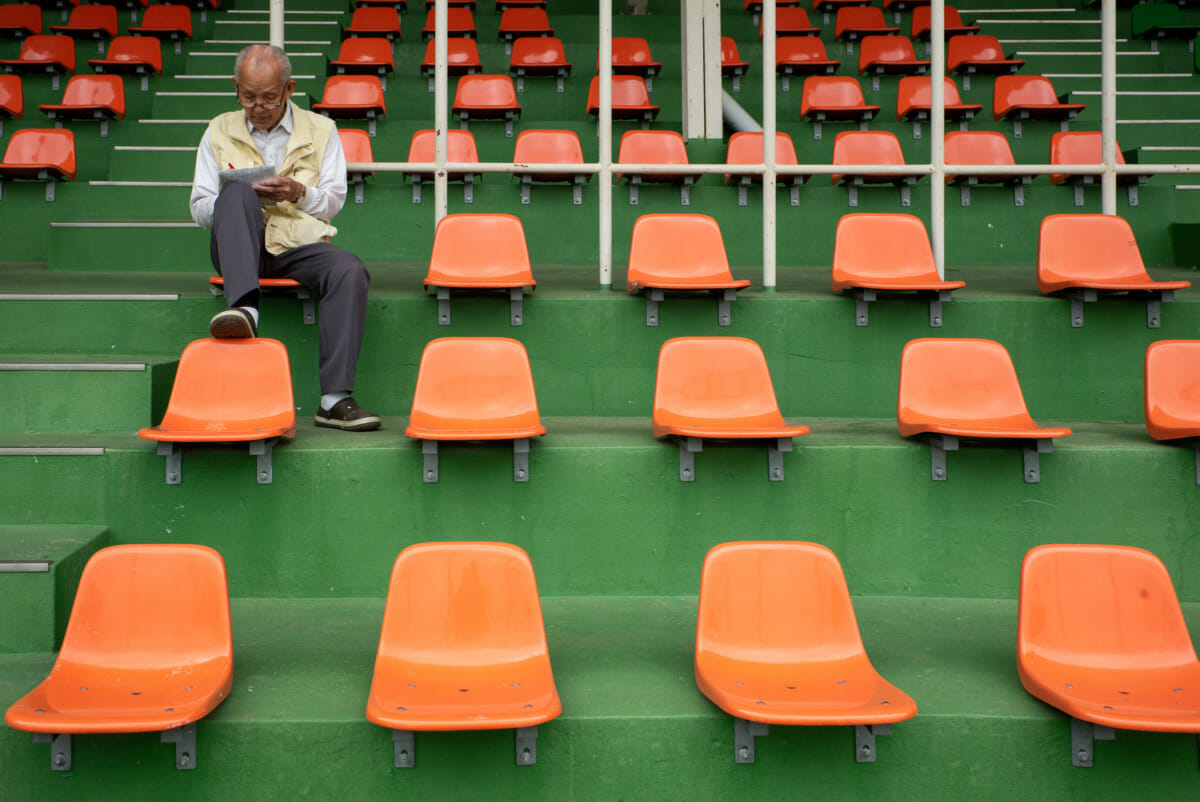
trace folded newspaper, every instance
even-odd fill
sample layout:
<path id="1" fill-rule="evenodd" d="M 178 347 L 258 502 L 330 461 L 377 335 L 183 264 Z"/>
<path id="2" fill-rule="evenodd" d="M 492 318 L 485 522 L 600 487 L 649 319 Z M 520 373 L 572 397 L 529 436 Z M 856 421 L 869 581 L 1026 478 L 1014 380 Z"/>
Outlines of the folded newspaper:
<path id="1" fill-rule="evenodd" d="M 219 186 L 223 187 L 231 183 L 240 183 L 252 185 L 277 174 L 277 168 L 274 164 L 236 169 L 223 170 L 219 171 Z"/>

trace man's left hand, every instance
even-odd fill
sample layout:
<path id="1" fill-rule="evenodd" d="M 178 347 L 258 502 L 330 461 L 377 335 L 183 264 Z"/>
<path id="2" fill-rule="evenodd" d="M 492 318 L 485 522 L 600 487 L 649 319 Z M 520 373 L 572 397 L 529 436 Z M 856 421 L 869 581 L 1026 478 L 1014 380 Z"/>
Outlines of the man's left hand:
<path id="1" fill-rule="evenodd" d="M 276 202 L 286 201 L 295 202 L 302 196 L 304 188 L 302 184 L 288 177 L 276 175 L 256 183 L 252 187 L 261 198 Z"/>

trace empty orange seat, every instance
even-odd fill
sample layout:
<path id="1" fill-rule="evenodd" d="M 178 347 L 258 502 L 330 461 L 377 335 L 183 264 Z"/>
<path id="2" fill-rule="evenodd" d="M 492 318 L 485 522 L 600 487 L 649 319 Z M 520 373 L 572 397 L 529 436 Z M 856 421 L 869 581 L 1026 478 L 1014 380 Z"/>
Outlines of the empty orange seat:
<path id="1" fill-rule="evenodd" d="M 59 90 L 59 74 L 75 73 L 75 59 L 74 40 L 68 35 L 33 35 L 23 39 L 18 59 L 0 59 L 0 65 L 7 73 L 48 73 L 52 75 L 51 89 L 55 91 Z"/>
<path id="2" fill-rule="evenodd" d="M 915 12 L 918 8 L 927 8 L 930 4 L 930 0 L 883 0 L 882 7 L 885 12 L 892 11 L 895 24 L 899 25 L 901 20 L 901 13 L 907 11 L 911 11 Z"/>
<path id="3" fill-rule="evenodd" d="M 900 28 L 887 25 L 880 8 L 869 6 L 846 6 L 838 9 L 835 30 L 835 38 L 843 41 L 848 55 L 853 53 L 854 42 L 868 35 L 876 35 L 899 34 Z"/>
<path id="4" fill-rule="evenodd" d="M 838 132 L 834 142 L 832 164 L 906 165 L 898 137 L 892 132 L 877 131 L 873 132 Z M 919 175 L 885 174 L 832 174 L 830 183 L 846 185 L 849 191 L 848 204 L 852 207 L 857 206 L 859 187 L 865 184 L 889 183 L 900 188 L 901 206 L 911 206 L 910 188 L 918 179 Z"/>
<path id="5" fill-rule="evenodd" d="M 638 75 L 645 79 L 647 90 L 652 91 L 654 78 L 661 70 L 662 65 L 653 59 L 647 39 L 638 37 L 613 37 L 611 64 L 613 75 Z"/>
<path id="6" fill-rule="evenodd" d="M 964 24 L 957 9 L 950 6 L 944 6 L 944 37 L 948 39 L 953 36 L 976 34 L 981 30 L 979 26 Z M 927 4 L 913 9 L 910 28 L 910 39 L 928 41 L 931 35 L 931 9 Z"/>
<path id="7" fill-rule="evenodd" d="M 1085 105 L 1067 103 L 1055 94 L 1052 83 L 1045 76 L 1002 75 L 995 78 L 993 116 L 995 120 L 1006 119 L 1013 122 L 1013 138 L 1021 138 L 1021 121 L 1026 120 L 1060 120 L 1060 130 L 1067 131 L 1067 122 L 1085 109 Z"/>
<path id="8" fill-rule="evenodd" d="M 914 292 L 929 298 L 929 326 L 938 328 L 943 325 L 941 303 L 951 301 L 951 291 L 965 287 L 964 281 L 944 281 L 938 274 L 925 226 L 919 218 L 905 214 L 878 214 L 860 213 L 843 216 L 837 226 L 833 256 L 832 290 L 849 294 L 855 299 L 855 318 L 857 326 L 867 326 L 869 322 L 868 303 L 876 300 L 878 292 Z"/>
<path id="9" fill-rule="evenodd" d="M 527 37 L 545 37 L 554 35 L 554 29 L 550 24 L 544 8 L 532 7 L 516 7 L 506 9 L 502 12 L 498 32 L 500 37 L 505 43 L 505 54 L 510 54 L 514 40 Z"/>
<path id="10" fill-rule="evenodd" d="M 182 54 L 182 41 L 193 39 L 191 11 L 186 5 L 156 5 L 146 8 L 141 25 L 129 25 L 128 32 L 132 35 L 152 37 L 174 41 L 176 54 Z"/>
<path id="11" fill-rule="evenodd" d="M 60 104 L 43 104 L 38 107 L 52 120 L 75 119 L 96 119 L 100 121 L 100 137 L 105 138 L 108 134 L 108 120 L 125 118 L 125 98 L 122 78 L 114 75 L 76 75 L 69 79 Z"/>
<path id="12" fill-rule="evenodd" d="M 952 165 L 1015 165 L 1013 153 L 1007 139 L 1002 133 L 994 131 L 946 132 L 944 140 L 944 161 L 948 169 L 945 177 L 946 183 L 957 183 L 960 188 L 960 205 L 970 206 L 970 187 L 982 183 L 997 183 L 1012 186 L 1015 206 L 1024 206 L 1023 187 L 1032 182 L 1032 175 L 985 175 L 948 170 Z"/>
<path id="13" fill-rule="evenodd" d="M 406 436 L 422 440 L 423 474 L 425 483 L 438 482 L 438 441 L 477 441 L 510 440 L 513 446 L 513 482 L 527 482 L 529 477 L 528 456 L 530 438 L 546 434 L 541 422 L 527 353 L 522 343 L 506 338 L 440 338 L 430 342 L 423 351 L 417 379 L 409 425 L 405 430 Z"/>
<path id="14" fill-rule="evenodd" d="M 570 73 L 572 66 L 567 60 L 561 40 L 555 37 L 525 37 L 513 41 L 509 72 L 516 76 L 516 87 L 518 92 L 524 92 L 524 76 L 555 76 L 557 81 L 557 92 L 562 93 L 565 88 L 565 79 Z"/>
<path id="15" fill-rule="evenodd" d="M 362 163 L 374 161 L 370 138 L 366 132 L 358 129 L 339 129 L 338 132 L 347 164 Z M 373 172 L 351 170 L 348 166 L 347 173 L 347 180 L 354 187 L 355 203 L 364 203 L 365 182 L 367 178 L 375 176 Z"/>
<path id="16" fill-rule="evenodd" d="M 644 79 L 639 76 L 629 75 L 612 75 L 611 82 L 612 119 L 633 119 L 640 120 L 642 129 L 648 129 L 650 122 L 656 118 L 659 112 L 659 106 L 651 104 Z M 595 115 L 599 125 L 599 76 L 594 76 L 590 81 L 587 104 L 587 116 Z"/>
<path id="17" fill-rule="evenodd" d="M 1067 165 L 1096 164 L 1102 163 L 1102 141 L 1100 132 L 1060 132 L 1052 134 L 1050 142 L 1050 163 Z M 1074 187 L 1074 202 L 1076 206 L 1084 206 L 1084 187 L 1100 182 L 1102 173 L 1098 172 L 1091 174 L 1053 174 L 1049 177 L 1054 185 L 1065 183 Z M 1117 184 L 1126 185 L 1129 206 L 1137 206 L 1137 186 L 1147 180 L 1147 175 L 1117 174 Z M 1116 146 L 1116 164 L 1127 164 L 1118 142 Z"/>
<path id="18" fill-rule="evenodd" d="M 814 10 L 823 13 L 823 22 L 827 25 L 830 21 L 830 14 L 835 13 L 840 9 L 845 7 L 862 6 L 867 6 L 871 5 L 872 0 L 813 0 L 812 6 Z"/>
<path id="19" fill-rule="evenodd" d="M 917 59 L 911 43 L 906 37 L 895 35 L 871 35 L 863 38 L 860 48 L 859 63 L 859 72 L 871 75 L 873 90 L 879 91 L 879 76 L 898 74 L 908 75 L 917 74 L 925 74 L 930 65 L 930 61 Z"/>
<path id="20" fill-rule="evenodd" d="M 272 293 L 291 296 L 301 301 L 302 321 L 304 325 L 315 325 L 316 319 L 316 304 L 309 289 L 293 278 L 259 278 L 258 282 L 260 290 L 265 294 Z M 215 297 L 224 297 L 224 280 L 222 276 L 217 275 L 209 277 L 210 290 Z M 358 132 L 366 136 L 364 132 Z"/>
<path id="21" fill-rule="evenodd" d="M 781 77 L 782 91 L 789 92 L 789 77 L 796 75 L 833 75 L 840 66 L 840 61 L 829 59 L 823 42 L 818 37 L 781 37 L 776 44 L 776 72 Z"/>
<path id="22" fill-rule="evenodd" d="M 730 306 L 738 290 L 750 286 L 750 280 L 737 280 L 732 277 L 719 226 L 715 219 L 706 215 L 690 214 L 648 214 L 638 218 L 633 227 L 627 276 L 627 292 L 632 293 L 644 292 L 646 303 L 646 326 L 658 326 L 658 304 L 663 300 L 665 290 L 719 294 L 718 325 L 727 327 L 731 321 Z"/>
<path id="23" fill-rule="evenodd" d="M 513 160 L 515 164 L 535 165 L 540 164 L 584 164 L 581 144 L 577 133 L 570 130 L 526 130 L 517 135 L 514 147 Z M 513 173 L 520 176 L 521 204 L 530 204 L 531 186 L 533 180 L 547 182 L 568 182 L 572 184 L 573 205 L 582 204 L 582 185 L 591 179 L 592 174 L 531 169 L 524 169 Z"/>
<path id="24" fill-rule="evenodd" d="M 187 443 L 248 443 L 251 455 L 257 456 L 257 482 L 264 485 L 272 481 L 271 452 L 278 438 L 293 438 L 295 430 L 295 410 L 287 350 L 280 341 L 260 337 L 243 339 L 200 339 L 188 344 L 181 356 L 166 411 L 159 425 L 139 430 L 138 437 L 158 442 L 158 453 L 167 457 L 167 484 L 179 484 L 181 480 L 181 445 Z"/>
<path id="25" fill-rule="evenodd" d="M 47 201 L 54 201 L 56 180 L 74 180 L 76 176 L 76 155 L 74 133 L 65 129 L 21 129 L 11 134 L 0 169 L 0 179 L 7 178 L 40 180 L 46 182 L 45 196 Z"/>
<path id="26" fill-rule="evenodd" d="M 512 78 L 507 75 L 482 74 L 464 76 L 459 79 L 451 112 L 458 116 L 461 130 L 468 130 L 469 119 L 504 119 L 506 137 L 512 137 L 514 119 L 520 116 L 521 108 L 517 100 Z"/>
<path id="27" fill-rule="evenodd" d="M 9 708 L 4 719 L 9 727 L 34 733 L 35 742 L 51 742 L 51 766 L 56 771 L 72 770 L 71 734 L 162 732 L 162 741 L 176 743 L 176 769 L 196 768 L 196 722 L 214 710 L 231 693 L 233 674 L 233 655 L 228 590 L 224 561 L 216 551 L 201 545 L 118 545 L 98 550 L 83 568 L 60 651 L 47 678 Z"/>
<path id="28" fill-rule="evenodd" d="M 768 475 L 771 482 L 784 480 L 782 453 L 792 449 L 792 438 L 809 433 L 806 425 L 788 425 L 780 412 L 762 349 L 750 339 L 727 337 L 682 337 L 667 340 L 660 349 L 653 410 L 653 433 L 657 438 L 675 437 L 679 439 L 679 473 L 681 482 L 694 481 L 694 454 L 702 450 L 704 439 L 765 441 L 768 449 Z"/>
<path id="29" fill-rule="evenodd" d="M 689 165 L 685 142 L 678 132 L 666 130 L 646 131 L 626 131 L 622 136 L 618 156 L 618 165 L 653 164 Z M 699 174 L 642 172 L 623 169 L 617 176 L 618 181 L 622 178 L 628 181 L 630 205 L 637 205 L 639 201 L 639 187 L 643 182 L 662 183 L 678 183 L 680 187 L 680 206 L 690 205 L 689 187 L 699 178 Z"/>
<path id="30" fill-rule="evenodd" d="M 41 8 L 34 4 L 22 4 L 12 3 L 0 5 L 0 37 L 21 39 L 29 35 L 43 34 L 42 13 Z"/>
<path id="31" fill-rule="evenodd" d="M 447 141 L 447 161 L 458 163 L 478 163 L 479 159 L 474 135 L 469 131 L 450 129 L 446 131 Z M 414 133 L 410 143 L 408 162 L 435 162 L 435 131 L 431 129 L 424 129 Z M 481 179 L 481 174 L 456 170 L 447 172 L 448 181 L 463 181 L 463 201 L 468 204 L 473 203 L 473 188 L 476 181 Z M 432 169 L 406 174 L 412 182 L 412 203 L 422 203 L 422 181 L 433 181 L 434 173 Z"/>
<path id="32" fill-rule="evenodd" d="M 752 25 L 757 26 L 760 24 L 761 13 L 763 5 L 761 0 L 744 0 L 744 12 L 752 14 Z M 776 7 L 797 6 L 801 4 L 804 0 L 781 0 L 776 3 Z"/>
<path id="33" fill-rule="evenodd" d="M 145 36 L 119 36 L 112 40 L 105 59 L 89 59 L 88 64 L 96 73 L 133 74 L 141 76 L 141 91 L 148 91 L 150 74 L 162 74 L 163 69 L 160 40 Z"/>
<path id="34" fill-rule="evenodd" d="M 84 38 L 92 38 L 98 40 L 98 52 L 103 54 L 105 40 L 113 39 L 118 33 L 118 21 L 116 9 L 110 5 L 79 5 L 71 11 L 68 23 L 61 25 L 50 25 L 53 32 L 70 36 L 75 39 Z"/>
<path id="35" fill-rule="evenodd" d="M 755 736 L 768 735 L 769 725 L 854 726 L 855 752 L 857 762 L 876 762 L 875 735 L 891 734 L 891 724 L 915 717 L 918 708 L 911 698 L 876 672 L 865 652 L 842 567 L 831 550 L 817 543 L 790 541 L 720 543 L 707 553 L 702 570 L 695 651 L 695 678 L 701 693 L 734 719 L 734 762 L 755 763 Z"/>
<path id="36" fill-rule="evenodd" d="M 12 75 L 0 75 L 0 136 L 3 136 L 3 119 L 21 119 L 23 115 L 23 90 L 20 76 Z"/>
<path id="37" fill-rule="evenodd" d="M 1067 714 L 1071 720 L 1071 759 L 1074 766 L 1089 767 L 1094 764 L 1093 739 L 1112 740 L 1114 728 L 1145 731 L 1179 733 L 1200 733 L 1200 666 L 1170 576 L 1159 558 L 1144 549 L 1113 545 L 1052 544 L 1030 549 L 1022 564 L 1017 641 L 1017 667 L 1022 684 L 1030 694 Z"/>
<path id="38" fill-rule="evenodd" d="M 778 7 L 776 13 L 776 37 L 819 37 L 820 29 L 811 25 L 806 10 L 799 7 Z M 763 38 L 763 23 L 759 21 L 759 38 Z"/>
<path id="39" fill-rule="evenodd" d="M 865 131 L 867 123 L 881 110 L 879 106 L 866 104 L 858 81 L 854 77 L 822 76 L 811 76 L 805 79 L 802 91 L 800 118 L 808 118 L 813 123 L 813 139 L 822 139 L 822 123 L 826 121 L 857 121 L 861 131 Z"/>
<path id="40" fill-rule="evenodd" d="M 424 281 L 425 288 L 435 288 L 438 301 L 438 325 L 449 325 L 451 321 L 449 289 L 481 290 L 505 289 L 510 299 L 510 321 L 513 326 L 523 326 L 523 295 L 526 289 L 532 291 L 536 284 L 531 269 L 523 226 L 517 217 L 506 214 L 451 214 L 443 218 L 437 225 L 429 269 Z"/>
<path id="41" fill-rule="evenodd" d="M 456 76 L 483 72 L 476 40 L 462 37 L 447 38 L 447 76 Z M 435 41 L 431 38 L 427 44 L 424 58 L 421 64 L 422 73 L 428 77 L 428 92 L 434 93 L 435 45 Z"/>
<path id="42" fill-rule="evenodd" d="M 339 74 L 377 75 L 380 79 L 382 89 L 386 90 L 387 76 L 394 73 L 394 55 L 391 41 L 383 38 L 371 37 L 353 37 L 342 41 L 337 59 L 329 60 L 327 70 L 330 75 Z"/>
<path id="43" fill-rule="evenodd" d="M 927 77 L 907 76 L 900 79 L 897 92 L 897 119 L 911 121 L 913 125 L 913 139 L 920 139 L 921 123 L 930 119 L 932 99 L 931 79 Z M 958 120 L 961 132 L 966 130 L 966 123 L 982 110 L 982 105 L 963 103 L 952 78 L 944 77 L 943 115 L 946 121 Z"/>
<path id="44" fill-rule="evenodd" d="M 1144 379 L 1144 413 L 1147 430 L 1154 439 L 1177 441 L 1196 450 L 1196 483 L 1200 486 L 1200 340 L 1161 340 L 1153 343 L 1146 349 Z"/>
<path id="45" fill-rule="evenodd" d="M 743 132 L 732 133 L 728 144 L 726 163 L 731 165 L 742 164 L 763 164 L 763 132 Z M 794 165 L 798 163 L 793 141 L 786 132 L 776 132 L 776 152 L 775 156 L 777 165 Z M 811 177 L 803 174 L 786 175 L 780 174 L 777 178 L 777 184 L 790 188 L 790 202 L 792 206 L 799 206 L 799 187 Z M 745 206 L 748 202 L 748 189 L 751 184 L 762 182 L 762 177 L 758 175 L 742 174 L 735 177 L 738 188 L 738 206 Z M 727 184 L 730 180 L 731 174 L 724 177 Z"/>
<path id="46" fill-rule="evenodd" d="M 994 74 L 999 75 L 1015 73 L 1025 64 L 1024 60 L 1006 58 L 998 39 L 994 36 L 980 35 L 957 35 L 951 37 L 947 45 L 946 60 L 946 71 L 959 74 L 962 78 L 963 90 L 970 90 L 970 76 L 974 74 Z"/>
<path id="47" fill-rule="evenodd" d="M 355 37 L 383 37 L 389 40 L 401 38 L 401 22 L 398 11 L 394 7 L 380 6 L 354 8 L 350 26 L 342 30 L 342 38 Z"/>
<path id="48" fill-rule="evenodd" d="M 395 767 L 408 769 L 415 765 L 414 731 L 515 729 L 515 760 L 519 766 L 535 765 L 537 726 L 558 717 L 562 709 L 552 673 L 535 576 L 527 553 L 513 544 L 481 542 L 441 542 L 410 545 L 396 559 L 391 577 L 366 713 L 369 722 L 393 729 Z"/>
<path id="49" fill-rule="evenodd" d="M 939 482 L 947 477 L 945 452 L 957 450 L 962 438 L 1023 442 L 1024 482 L 1040 482 L 1039 454 L 1052 452 L 1052 439 L 1072 434 L 1068 427 L 1041 427 L 1029 415 L 1011 359 L 1002 345 L 988 339 L 913 339 L 904 346 L 901 358 L 897 419 L 900 434 L 906 437 L 921 437 L 928 440 L 931 450 L 931 476 Z"/>
<path id="50" fill-rule="evenodd" d="M 736 42 L 732 37 L 722 36 L 720 41 L 721 51 L 721 67 L 722 75 L 731 78 L 731 88 L 734 93 L 740 92 L 740 77 L 748 73 L 750 67 L 749 63 L 742 60 L 739 53 Z"/>
<path id="51" fill-rule="evenodd" d="M 1043 219 L 1039 232 L 1038 267 L 1038 288 L 1043 294 L 1062 293 L 1071 299 L 1071 327 L 1084 326 L 1083 303 L 1097 301 L 1098 293 L 1126 293 L 1147 298 L 1147 328 L 1160 327 L 1160 303 L 1174 300 L 1174 291 L 1192 286 L 1189 281 L 1154 281 L 1146 271 L 1132 229 L 1125 220 L 1115 215 L 1091 214 L 1056 214 Z"/>
<path id="52" fill-rule="evenodd" d="M 322 101 L 311 103 L 311 109 L 329 117 L 340 119 L 351 119 L 366 118 L 368 122 L 368 134 L 373 137 L 376 133 L 376 119 L 385 115 L 386 110 L 382 84 L 378 76 L 370 75 L 335 75 L 327 78 L 322 95 Z"/>
<path id="53" fill-rule="evenodd" d="M 449 7 L 447 11 L 447 37 L 477 38 L 474 24 L 472 11 L 468 8 L 462 7 Z M 422 30 L 423 42 L 434 38 L 435 28 L 435 12 L 432 8 L 427 12 L 426 23 Z"/>

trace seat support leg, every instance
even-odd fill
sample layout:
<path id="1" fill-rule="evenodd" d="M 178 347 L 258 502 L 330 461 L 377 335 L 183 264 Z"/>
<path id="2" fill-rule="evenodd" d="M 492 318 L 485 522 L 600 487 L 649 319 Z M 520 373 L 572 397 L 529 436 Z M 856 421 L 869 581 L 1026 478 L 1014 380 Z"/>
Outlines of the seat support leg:
<path id="1" fill-rule="evenodd" d="M 659 325 L 659 314 L 658 312 L 659 304 L 663 299 L 663 289 L 651 288 L 645 291 L 646 315 L 646 326 L 651 327 L 655 327 Z"/>
<path id="2" fill-rule="evenodd" d="M 819 114 L 814 117 L 812 125 L 813 127 L 813 140 L 822 140 L 822 123 L 823 115 Z"/>
<path id="3" fill-rule="evenodd" d="M 72 735 L 68 733 L 59 734 L 43 733 L 32 733 L 33 743 L 50 743 L 51 769 L 55 771 L 66 771 L 71 770 L 73 761 L 72 744 Z"/>
<path id="4" fill-rule="evenodd" d="M 1138 206 L 1138 192 L 1136 184 L 1130 184 L 1127 188 L 1127 202 L 1129 206 L 1134 207 Z"/>
<path id="5" fill-rule="evenodd" d="M 790 206 L 797 207 L 800 203 L 800 184 L 799 180 L 795 180 L 790 187 Z"/>
<path id="6" fill-rule="evenodd" d="M 703 442 L 701 438 L 691 437 L 684 437 L 679 442 L 679 478 L 681 482 L 694 482 L 694 471 L 695 453 L 702 451 L 703 447 Z"/>
<path id="7" fill-rule="evenodd" d="M 523 326 L 523 303 L 524 287 L 515 287 L 509 289 L 510 309 L 510 324 L 513 326 Z"/>
<path id="8" fill-rule="evenodd" d="M 583 193 L 582 195 L 583 186 L 586 180 L 586 176 L 582 175 L 576 175 L 573 181 L 572 192 L 572 197 L 573 205 L 582 205 L 583 201 Z"/>
<path id="9" fill-rule="evenodd" d="M 1084 309 L 1084 303 L 1095 302 L 1097 299 L 1097 293 L 1095 289 L 1089 288 L 1070 291 L 1067 296 L 1070 298 L 1070 324 L 1072 328 L 1082 328 L 1085 322 Z"/>
<path id="10" fill-rule="evenodd" d="M 680 206 L 690 206 L 690 184 L 692 180 L 690 177 L 686 177 L 684 181 L 680 186 Z"/>
<path id="11" fill-rule="evenodd" d="M 740 75 L 733 75 L 731 79 L 731 86 L 732 92 L 736 94 L 740 92 Z"/>
<path id="12" fill-rule="evenodd" d="M 639 196 L 640 176 L 630 176 L 628 183 L 628 193 L 629 205 L 634 206 L 638 205 L 639 201 Z"/>
<path id="13" fill-rule="evenodd" d="M 522 71 L 518 71 L 516 77 L 516 82 L 515 80 L 517 94 L 524 93 L 525 87 L 524 75 Z"/>
<path id="14" fill-rule="evenodd" d="M 394 745 L 394 768 L 413 768 L 415 764 L 415 750 L 414 735 L 412 731 L 399 730 L 393 729 L 392 733 Z"/>
<path id="15" fill-rule="evenodd" d="M 523 175 L 521 178 L 520 187 L 520 202 L 524 205 L 529 205 L 531 202 L 531 177 L 527 175 Z"/>
<path id="16" fill-rule="evenodd" d="M 856 763 L 876 763 L 876 735 L 891 735 L 892 728 L 890 724 L 877 724 L 873 725 L 854 725 Z"/>
<path id="17" fill-rule="evenodd" d="M 1024 195 L 1024 184 L 1027 179 L 1023 179 L 1013 185 L 1013 190 L 1014 206 L 1019 207 L 1023 207 L 1025 202 Z"/>
<path id="18" fill-rule="evenodd" d="M 161 736 L 161 743 L 175 743 L 175 766 L 177 770 L 192 770 L 196 768 L 196 724 L 193 722 L 184 726 L 162 731 Z"/>
<path id="19" fill-rule="evenodd" d="M 528 482 L 529 478 L 529 453 L 530 443 L 529 438 L 518 438 L 513 441 L 513 481 L 520 483 Z"/>
<path id="20" fill-rule="evenodd" d="M 513 138 L 514 122 L 513 114 L 510 112 L 505 115 L 505 134 L 506 138 Z"/>
<path id="21" fill-rule="evenodd" d="M 1025 483 L 1040 483 L 1040 476 L 1039 453 L 1053 453 L 1053 441 L 1048 439 L 1039 439 L 1023 447 L 1023 474 Z"/>
<path id="22" fill-rule="evenodd" d="M 857 327 L 865 327 L 869 326 L 869 303 L 876 300 L 876 291 L 872 289 L 864 289 L 858 288 L 853 291 L 853 295 L 855 300 L 855 322 Z"/>
<path id="23" fill-rule="evenodd" d="M 718 303 L 718 326 L 726 327 L 731 324 L 731 304 L 736 298 L 736 289 L 727 288 L 723 290 L 722 296 Z"/>
<path id="24" fill-rule="evenodd" d="M 912 140 L 918 140 L 922 138 L 921 130 L 922 126 L 922 122 L 918 119 L 914 119 L 912 122 Z"/>
<path id="25" fill-rule="evenodd" d="M 768 442 L 767 447 L 768 455 L 769 481 L 784 481 L 784 475 L 783 452 L 792 452 L 793 444 L 791 438 L 779 438 Z"/>
<path id="26" fill-rule="evenodd" d="M 906 183 L 900 186 L 901 207 L 911 207 L 911 200 L 910 185 Z"/>
<path id="27" fill-rule="evenodd" d="M 787 74 L 783 74 L 781 77 L 781 91 L 785 93 L 790 92 L 790 76 Z"/>
<path id="28" fill-rule="evenodd" d="M 1160 327 L 1161 319 L 1161 302 L 1174 302 L 1174 290 L 1166 290 L 1155 293 L 1152 293 L 1147 302 L 1147 328 L 1156 329 Z"/>
<path id="29" fill-rule="evenodd" d="M 734 756 L 736 764 L 753 764 L 755 760 L 755 743 L 754 738 L 758 736 L 767 736 L 769 732 L 769 725 L 761 722 L 756 722 L 734 717 Z"/>
<path id="30" fill-rule="evenodd" d="M 747 176 L 739 177 L 738 186 L 737 204 L 744 207 L 748 205 L 748 198 L 749 180 Z"/>
<path id="31" fill-rule="evenodd" d="M 365 199 L 365 179 L 363 180 L 358 180 L 354 181 L 354 202 L 357 204 L 363 204 Z"/>
<path id="32" fill-rule="evenodd" d="M 56 181 L 51 177 L 47 177 L 45 188 L 45 200 L 48 202 L 54 202 L 55 198 L 55 187 Z"/>
<path id="33" fill-rule="evenodd" d="M 426 483 L 437 483 L 439 476 L 438 453 L 438 441 L 434 440 L 422 440 L 423 469 L 423 481 Z"/>
<path id="34" fill-rule="evenodd" d="M 966 207 L 970 207 L 970 185 L 967 181 L 959 185 L 960 191 L 960 206 Z"/>
<path id="35" fill-rule="evenodd" d="M 933 328 L 943 327 L 942 303 L 951 301 L 951 291 L 941 290 L 932 295 L 929 300 L 929 325 Z"/>
<path id="36" fill-rule="evenodd" d="M 464 176 L 463 181 L 463 198 L 464 204 L 473 204 L 473 196 L 474 176 L 469 174 Z"/>
<path id="37" fill-rule="evenodd" d="M 931 478 L 935 481 L 945 481 L 947 477 L 946 451 L 959 451 L 959 438 L 949 435 L 935 435 L 930 439 L 931 459 Z"/>
<path id="38" fill-rule="evenodd" d="M 266 440 L 250 441 L 249 446 L 249 453 L 257 458 L 256 468 L 257 484 L 271 484 L 273 480 L 272 455 L 273 447 L 278 438 L 271 438 Z"/>
<path id="39" fill-rule="evenodd" d="M 296 297 L 301 301 L 302 315 L 302 321 L 304 325 L 314 325 L 316 321 L 316 305 L 311 293 L 306 287 L 302 287 L 296 290 Z"/>
<path id="40" fill-rule="evenodd" d="M 858 187 L 856 183 L 853 183 L 848 186 L 848 207 L 857 207 L 858 203 Z"/>
<path id="41" fill-rule="evenodd" d="M 1082 184 L 1075 184 L 1073 188 L 1074 200 L 1074 205 L 1078 207 L 1085 204 L 1084 188 Z"/>
<path id="42" fill-rule="evenodd" d="M 1195 450 L 1195 477 L 1197 486 L 1200 486 L 1200 441 L 1198 441 Z"/>
<path id="43" fill-rule="evenodd" d="M 412 186 L 412 203 L 417 204 L 422 204 L 422 186 L 420 176 L 414 176 Z"/>
<path id="44" fill-rule="evenodd" d="M 1072 765 L 1076 767 L 1094 767 L 1094 740 L 1115 740 L 1115 733 L 1112 728 L 1094 724 L 1072 717 L 1070 721 L 1071 731 L 1071 755 Z"/>
<path id="45" fill-rule="evenodd" d="M 537 744 L 538 726 L 533 726 L 516 728 L 514 732 L 516 764 L 520 766 L 531 766 L 537 763 Z"/>
<path id="46" fill-rule="evenodd" d="M 166 485 L 177 485 L 181 483 L 181 458 L 182 450 L 180 444 L 171 442 L 164 442 L 160 441 L 157 445 L 157 454 L 166 457 Z"/>
<path id="47" fill-rule="evenodd" d="M 438 311 L 438 325 L 445 326 L 450 325 L 451 320 L 450 299 L 449 288 L 445 287 L 437 287 Z"/>

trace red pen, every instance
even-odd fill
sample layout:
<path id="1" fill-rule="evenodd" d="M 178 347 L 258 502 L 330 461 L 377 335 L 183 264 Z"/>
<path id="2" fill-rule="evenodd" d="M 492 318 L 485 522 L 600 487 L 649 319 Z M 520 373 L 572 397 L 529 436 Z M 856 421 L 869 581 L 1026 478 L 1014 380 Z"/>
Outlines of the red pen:
<path id="1" fill-rule="evenodd" d="M 235 169 L 232 163 L 228 163 L 228 166 L 230 170 Z"/>

